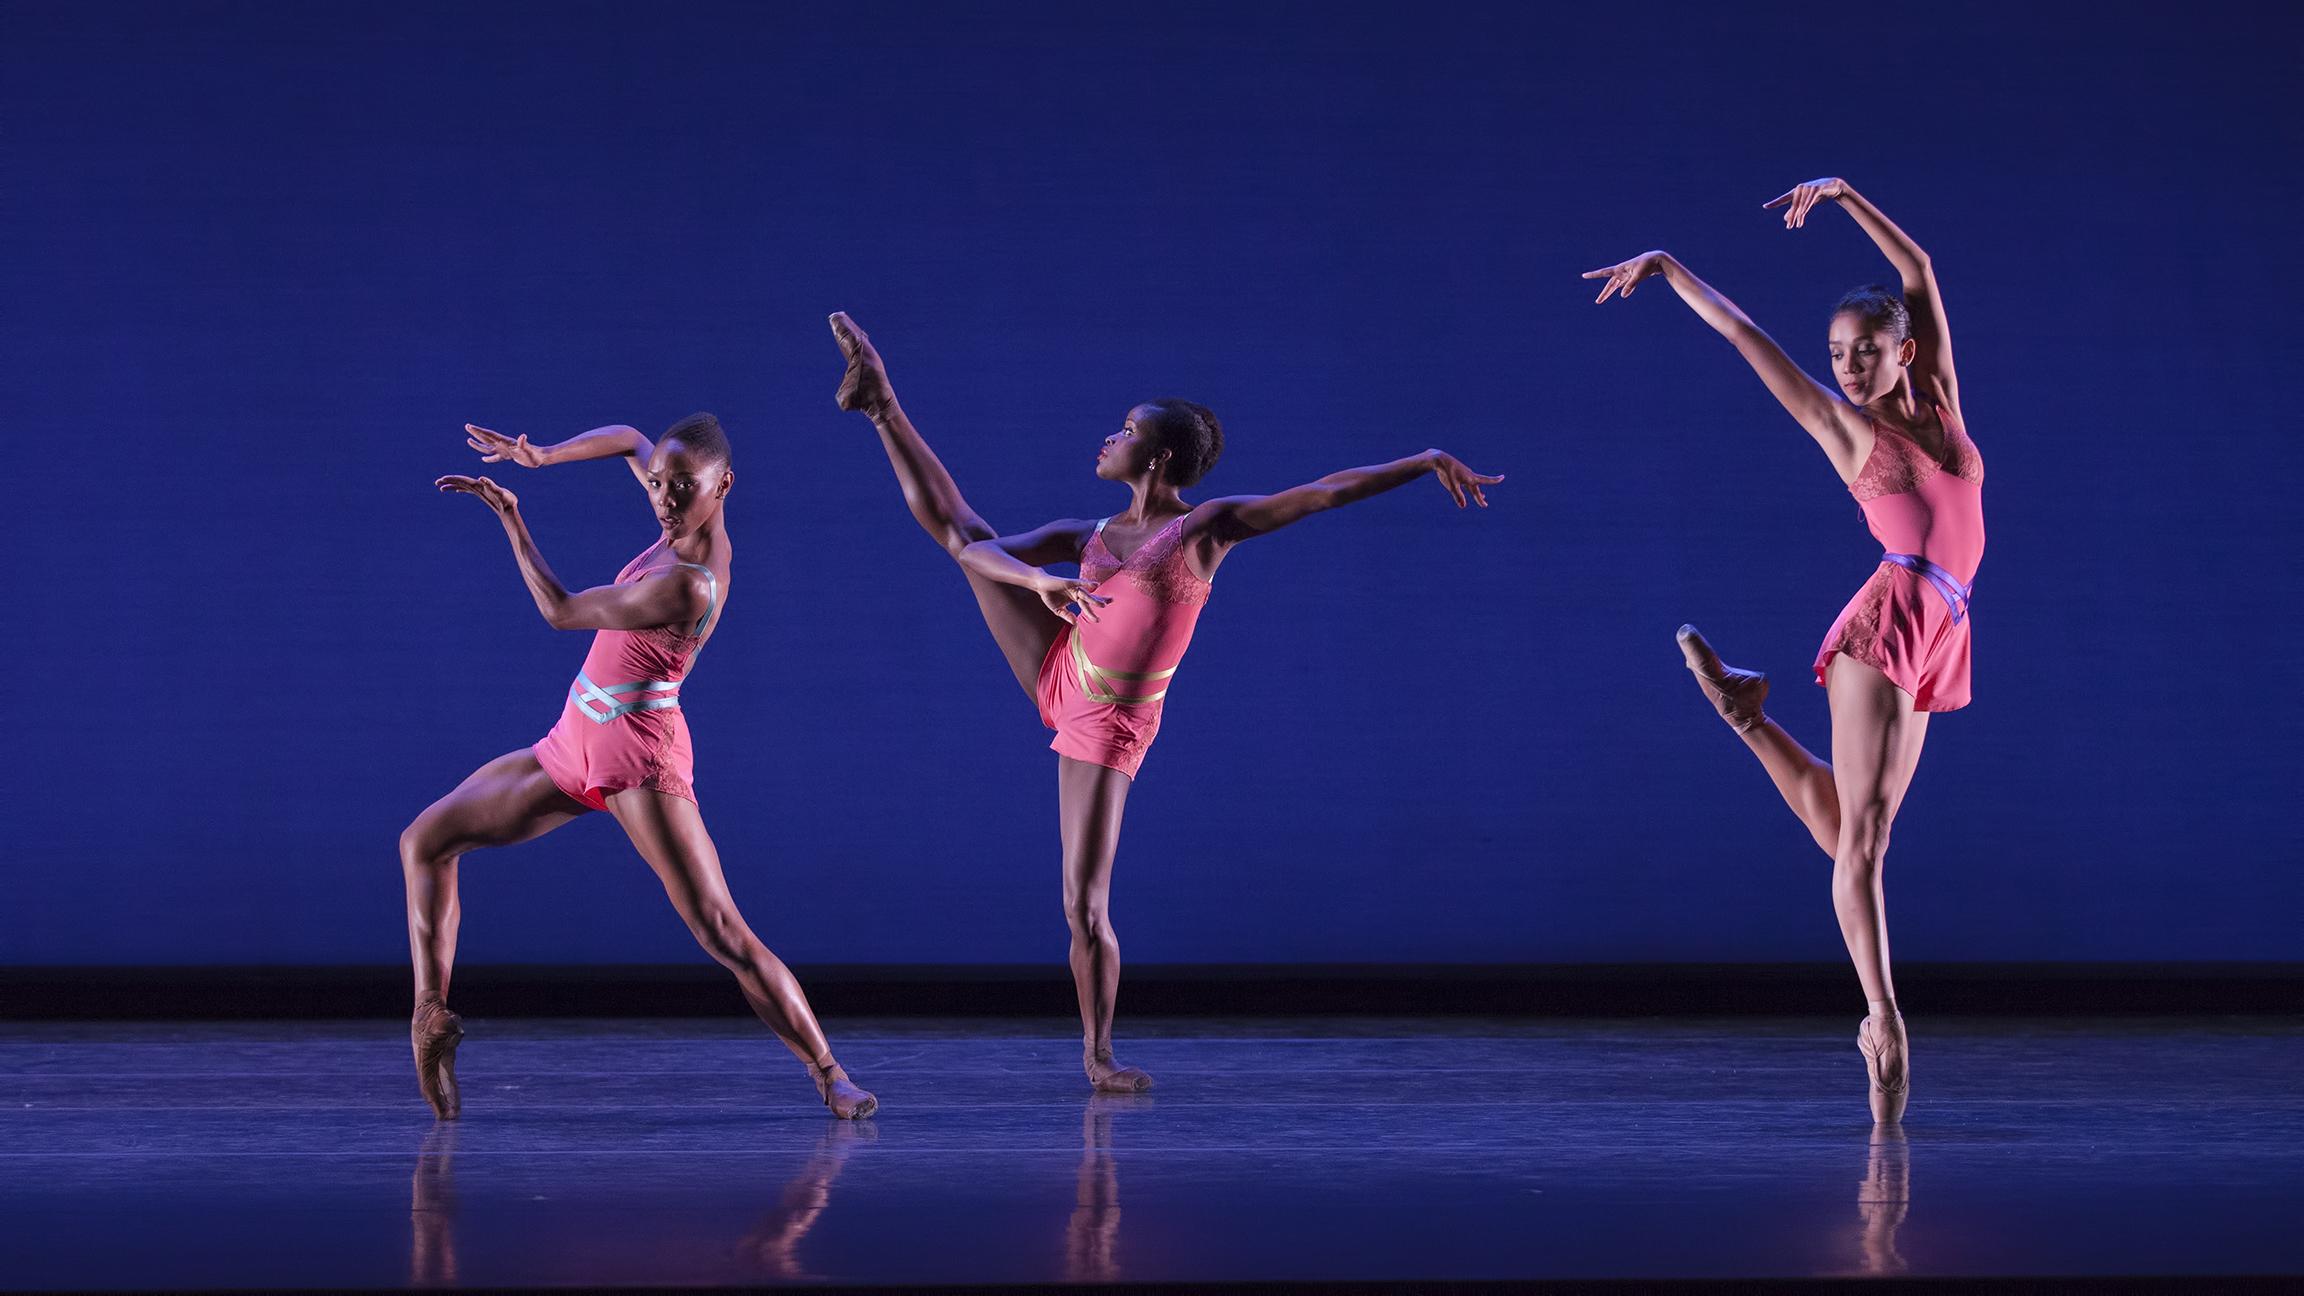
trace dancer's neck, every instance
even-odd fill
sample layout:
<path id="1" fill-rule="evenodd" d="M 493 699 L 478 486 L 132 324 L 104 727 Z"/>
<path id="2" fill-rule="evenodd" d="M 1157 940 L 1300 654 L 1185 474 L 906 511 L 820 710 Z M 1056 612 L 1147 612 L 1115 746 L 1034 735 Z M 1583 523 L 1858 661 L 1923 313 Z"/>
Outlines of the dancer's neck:
<path id="1" fill-rule="evenodd" d="M 709 566 L 709 559 L 724 532 L 724 519 L 716 518 L 699 526 L 693 531 L 675 540 L 669 539 L 659 541 L 672 555 L 682 562 Z"/>
<path id="2" fill-rule="evenodd" d="M 1136 481 L 1130 483 L 1132 498 L 1129 508 L 1114 516 L 1112 520 L 1130 528 L 1148 525 L 1156 518 L 1164 518 L 1190 511 L 1191 505 L 1182 499 L 1177 488 L 1164 482 L 1154 481 Z"/>
<path id="3" fill-rule="evenodd" d="M 1919 409 L 1920 404 L 1909 376 L 1901 377 L 1892 390 L 1866 408 L 1867 414 L 1877 418 L 1883 413 L 1893 414 L 1896 424 L 1907 427 L 1916 425 L 1920 419 Z"/>

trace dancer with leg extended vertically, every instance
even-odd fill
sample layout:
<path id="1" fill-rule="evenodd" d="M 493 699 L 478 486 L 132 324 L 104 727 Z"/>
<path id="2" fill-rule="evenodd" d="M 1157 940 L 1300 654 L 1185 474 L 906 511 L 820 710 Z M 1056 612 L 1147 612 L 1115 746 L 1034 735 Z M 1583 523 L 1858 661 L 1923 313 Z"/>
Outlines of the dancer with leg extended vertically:
<path id="1" fill-rule="evenodd" d="M 1901 276 L 1901 295 L 1883 288 L 1861 288 L 1844 296 L 1830 318 L 1827 347 L 1837 391 L 1814 381 L 1736 306 L 1665 252 L 1653 251 L 1583 276 L 1606 281 L 1596 301 L 1630 295 L 1644 279 L 1660 275 L 1692 310 L 1735 345 L 1779 402 L 1818 442 L 1856 499 L 1884 552 L 1878 566 L 1833 624 L 1813 662 L 1814 678 L 1828 691 L 1832 762 L 1818 760 L 1765 714 L 1766 676 L 1726 666 L 1692 625 L 1678 632 L 1684 659 L 1706 695 L 1759 759 L 1784 799 L 1833 863 L 1832 895 L 1839 926 L 1871 1009 L 1858 1032 L 1876 1122 L 1900 1120 L 1909 1095 L 1908 1043 L 1892 980 L 1882 878 L 1890 831 L 1918 763 L 1930 715 L 1969 703 L 1970 592 L 1984 548 L 1981 458 L 1962 413 L 1943 304 L 1931 259 L 1915 242 L 1842 179 L 1828 178 L 1802 184 L 1766 204 L 1797 230 L 1818 202 L 1836 201 L 1874 242 Z"/>
<path id="2" fill-rule="evenodd" d="M 489 478 L 454 475 L 437 479 L 438 489 L 474 495 L 498 514 L 537 608 L 554 628 L 598 631 L 557 723 L 545 739 L 492 760 L 417 817 L 400 837 L 416 998 L 411 1032 L 420 1089 L 439 1117 L 452 1120 L 461 1112 L 454 1065 L 463 1023 L 446 1005 L 460 919 L 457 878 L 461 858 L 471 850 L 528 841 L 595 809 L 610 812 L 660 879 L 678 913 L 707 952 L 735 975 L 751 1008 L 808 1067 L 824 1103 L 843 1119 L 869 1116 L 877 1103 L 839 1067 L 796 979 L 754 934 L 734 904 L 692 790 L 692 749 L 678 691 L 725 605 L 732 550 L 721 506 L 734 481 L 725 432 L 709 413 L 677 422 L 656 445 L 626 425 L 603 427 L 550 447 L 467 426 L 468 443 L 489 461 L 530 467 L 623 456 L 645 489 L 663 534 L 607 585 L 569 592 L 550 571 L 519 513 L 517 497 Z"/>
<path id="3" fill-rule="evenodd" d="M 1150 1076 L 1113 1059 L 1111 1032 L 1121 957 L 1110 919 L 1110 885 L 1125 799 L 1162 718 L 1163 703 L 1219 564 L 1235 544 L 1432 474 L 1460 507 L 1487 504 L 1482 488 L 1502 478 L 1477 474 L 1438 449 L 1377 466 L 1346 470 L 1276 494 L 1186 502 L 1179 492 L 1199 482 L 1223 449 L 1222 429 L 1210 410 L 1188 401 L 1167 399 L 1134 406 L 1096 454 L 1096 476 L 1131 489 L 1129 506 L 1106 519 L 1063 519 L 1020 534 L 1002 535 L 975 512 L 898 403 L 883 362 L 868 338 L 844 313 L 832 315 L 832 327 L 848 366 L 837 396 L 840 407 L 870 416 L 915 520 L 958 564 L 1018 684 L 1036 704 L 1058 754 L 1064 909 L 1071 934 L 1070 963 L 1084 1035 L 1084 1070 L 1100 1092 L 1135 1092 L 1150 1086 Z M 1051 574 L 1046 565 L 1077 562 L 1078 578 Z"/>

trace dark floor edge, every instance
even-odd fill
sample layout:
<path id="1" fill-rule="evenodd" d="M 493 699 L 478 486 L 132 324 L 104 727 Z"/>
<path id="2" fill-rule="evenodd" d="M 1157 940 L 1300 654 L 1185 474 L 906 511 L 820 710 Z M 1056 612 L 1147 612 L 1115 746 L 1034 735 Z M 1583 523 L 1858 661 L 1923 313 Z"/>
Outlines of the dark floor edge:
<path id="1" fill-rule="evenodd" d="M 898 1286 L 800 1285 L 789 1288 L 829 1296 L 857 1296 L 864 1293 L 932 1293 L 936 1296 L 1000 1296 L 1007 1293 L 1117 1293 L 1126 1296 L 1160 1296 L 1164 1294 L 1251 1293 L 1257 1296 L 1478 1296 L 1507 1293 L 1709 1293 L 1782 1291 L 1800 1293 L 1855 1291 L 1913 1296 L 1922 1293 L 2042 1293 L 2059 1296 L 2111 1293 L 2134 1296 L 2162 1293 L 2290 1293 L 2296 1290 L 2299 1276 L 2156 1275 L 2146 1276 L 1904 1278 L 1900 1277 L 1769 1279 L 1573 1279 L 1505 1281 L 1378 1281 L 1161 1283 L 905 1285 Z M 625 1295 L 723 1290 L 768 1290 L 760 1287 L 586 1286 L 582 1290 Z M 454 1287 L 440 1289 L 487 1295 L 567 1289 Z M 266 1288 L 270 1292 L 402 1289 Z"/>
<path id="2" fill-rule="evenodd" d="M 1535 965 L 1211 965 L 1130 967 L 1125 978 L 1125 1007 L 1130 1015 L 1582 1016 L 1842 1014 L 1862 1010 L 1853 975 L 1840 964 L 1687 964 Z M 407 1012 L 410 974 L 400 966 L 343 967 L 0 967 L 0 1020 L 320 1019 L 394 1017 Z M 2304 963 L 1928 964 L 1899 965 L 1899 995 L 1906 1008 L 1935 1015 L 2161 1015 L 2304 1014 Z M 486 1017 L 722 1017 L 746 1012 L 724 972 L 708 965 L 486 966 L 459 967 L 453 992 L 460 1011 Z M 1062 966 L 816 965 L 795 968 L 818 1011 L 829 1016 L 1067 1016 L 1076 1009 Z"/>

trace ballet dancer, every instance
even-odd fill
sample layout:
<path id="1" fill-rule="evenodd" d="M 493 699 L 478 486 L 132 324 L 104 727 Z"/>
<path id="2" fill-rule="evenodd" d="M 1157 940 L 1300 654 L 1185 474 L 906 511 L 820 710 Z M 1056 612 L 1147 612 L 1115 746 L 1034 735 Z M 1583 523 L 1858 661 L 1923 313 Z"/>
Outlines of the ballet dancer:
<path id="1" fill-rule="evenodd" d="M 694 798 L 692 749 L 678 691 L 724 608 L 732 551 L 722 507 L 734 481 L 726 435 L 712 414 L 695 414 L 677 423 L 654 445 L 633 427 L 608 425 L 548 447 L 467 424 L 467 443 L 488 461 L 533 468 L 607 457 L 624 457 L 646 491 L 663 534 L 606 585 L 570 592 L 552 573 L 527 529 L 514 494 L 489 478 L 455 475 L 438 478 L 439 490 L 474 495 L 498 514 L 535 605 L 553 628 L 597 631 L 557 723 L 542 741 L 493 759 L 420 814 L 400 836 L 415 994 L 411 1033 L 420 1089 L 439 1119 L 455 1119 L 461 1109 L 454 1068 L 463 1022 L 446 1004 L 460 920 L 458 862 L 470 850 L 528 841 L 595 809 L 610 812 L 661 880 L 675 908 L 706 952 L 734 974 L 751 1008 L 808 1067 L 822 1101 L 841 1119 L 869 1117 L 878 1104 L 841 1069 L 794 976 L 749 928 L 729 894 L 718 857 Z"/>
<path id="2" fill-rule="evenodd" d="M 958 564 L 1015 678 L 1051 730 L 1058 759 L 1064 907 L 1071 934 L 1069 958 L 1084 1035 L 1084 1071 L 1098 1092 L 1137 1092 L 1151 1086 L 1149 1075 L 1112 1057 L 1112 1027 L 1121 957 L 1110 919 L 1110 882 L 1126 796 L 1162 720 L 1163 705 L 1218 567 L 1235 544 L 1432 474 L 1458 505 L 1487 503 L 1482 487 L 1500 482 L 1435 449 L 1377 466 L 1349 469 L 1273 495 L 1224 497 L 1191 504 L 1179 492 L 1198 483 L 1222 452 L 1223 434 L 1215 415 L 1200 405 L 1170 398 L 1135 406 L 1098 450 L 1095 475 L 1131 489 L 1127 508 L 1102 520 L 1063 519 L 1020 534 L 1001 535 L 973 509 L 899 404 L 881 358 L 864 332 L 842 312 L 830 321 L 847 366 L 836 403 L 871 418 L 915 520 Z M 1051 574 L 1046 565 L 1077 562 L 1078 578 Z"/>
<path id="3" fill-rule="evenodd" d="M 1970 592 L 1984 548 L 1982 460 L 1961 412 L 1948 329 L 1932 260 L 1916 243 L 1844 180 L 1828 177 L 1799 185 L 1763 206 L 1782 210 L 1786 229 L 1799 229 L 1818 202 L 1835 200 L 1876 244 L 1901 276 L 1902 293 L 1863 287 L 1844 296 L 1831 314 L 1826 345 L 1837 392 L 1812 379 L 1741 310 L 1664 251 L 1652 251 L 1583 276 L 1605 281 L 1596 302 L 1630 294 L 1646 278 L 1661 275 L 1691 309 L 1735 346 L 1780 403 L 1822 447 L 1885 549 L 1878 566 L 1834 622 L 1812 662 L 1815 680 L 1826 689 L 1831 722 L 1829 765 L 1804 748 L 1763 712 L 1769 683 L 1763 673 L 1728 667 L 1693 625 L 1677 632 L 1685 663 L 1717 711 L 1757 756 L 1783 798 L 1834 863 L 1831 894 L 1844 940 L 1869 1004 L 1857 1041 L 1867 1065 L 1870 1107 L 1877 1124 L 1900 1120 L 1909 1096 L 1908 1042 L 1891 975 L 1881 874 L 1891 830 L 1917 765 L 1931 713 L 1960 709 L 1970 701 Z"/>

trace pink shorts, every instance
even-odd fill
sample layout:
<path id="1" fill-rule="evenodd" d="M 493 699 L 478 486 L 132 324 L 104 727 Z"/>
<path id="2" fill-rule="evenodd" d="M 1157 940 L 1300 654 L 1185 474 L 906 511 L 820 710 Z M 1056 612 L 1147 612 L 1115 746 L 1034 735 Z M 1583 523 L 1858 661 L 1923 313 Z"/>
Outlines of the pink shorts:
<path id="1" fill-rule="evenodd" d="M 1085 696 L 1070 657 L 1071 627 L 1064 628 L 1052 644 L 1039 669 L 1035 692 L 1041 719 L 1056 735 L 1049 747 L 1064 756 L 1118 770 L 1134 779 L 1159 728 L 1164 702 L 1118 704 L 1097 702 Z"/>
<path id="2" fill-rule="evenodd" d="M 1885 561 L 1871 578 L 1855 595 L 1832 626 L 1819 649 L 1813 668 L 1819 686 L 1827 682 L 1832 656 L 1841 653 L 1880 670 L 1889 680 L 1913 698 L 1916 709 L 1934 712 L 1957 710 L 1970 703 L 1970 654 L 1972 618 L 1955 619 L 1944 597 L 1924 577 Z"/>
<path id="3" fill-rule="evenodd" d="M 694 801 L 692 744 L 682 711 L 675 709 L 635 711 L 599 724 L 570 704 L 552 730 L 532 748 L 541 766 L 560 790 L 594 810 L 606 810 L 608 795 L 635 787 L 649 788 Z"/>

